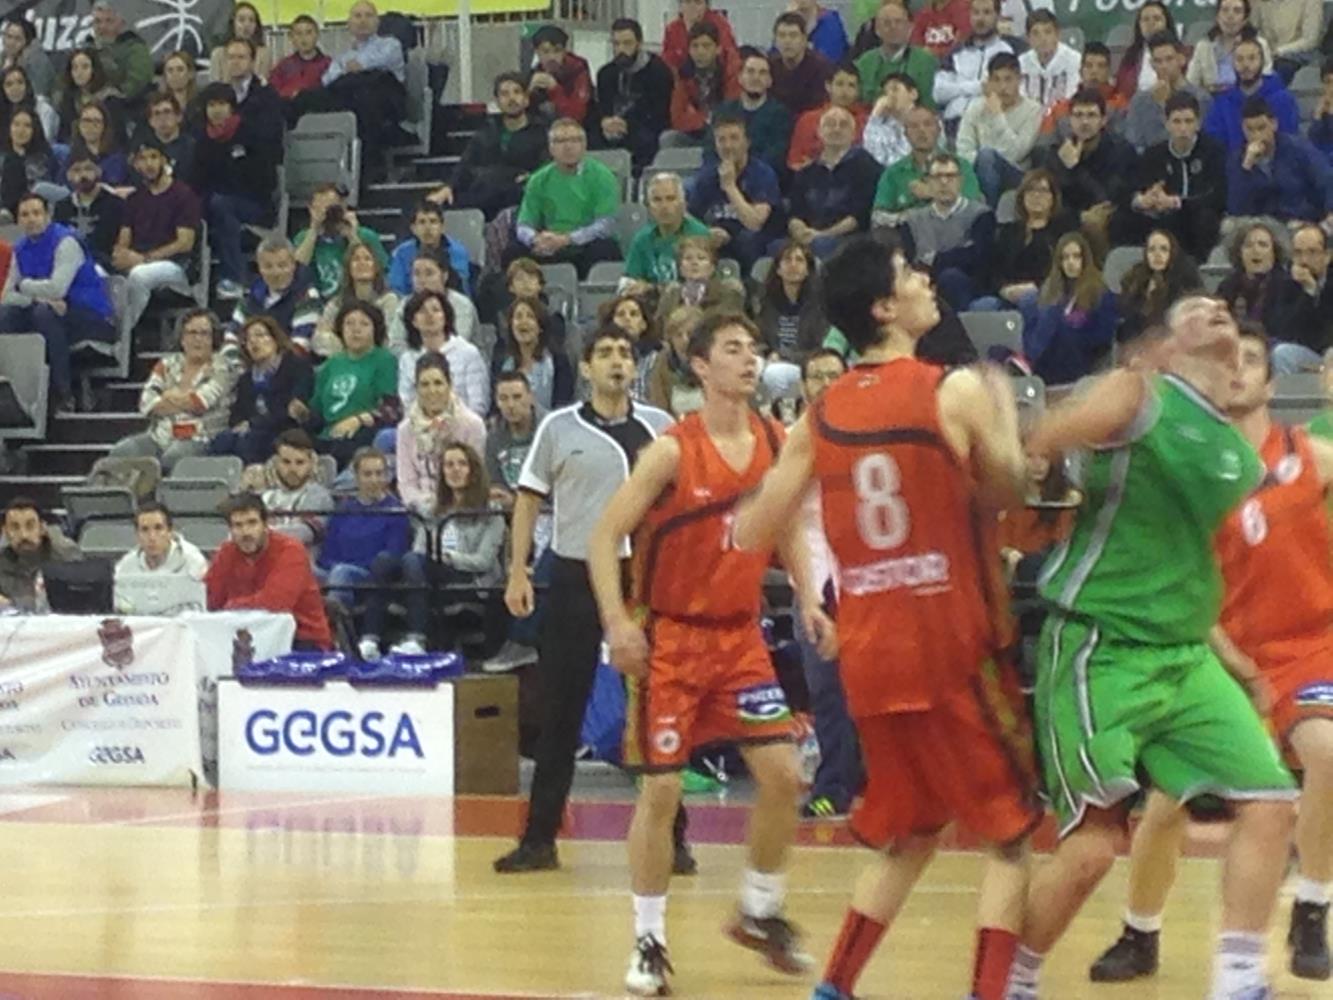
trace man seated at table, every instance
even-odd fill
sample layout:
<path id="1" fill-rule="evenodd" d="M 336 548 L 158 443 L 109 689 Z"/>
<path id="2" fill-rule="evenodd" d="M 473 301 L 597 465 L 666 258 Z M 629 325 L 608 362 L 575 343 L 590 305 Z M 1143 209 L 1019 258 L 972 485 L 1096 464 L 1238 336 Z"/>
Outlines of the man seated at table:
<path id="1" fill-rule="evenodd" d="M 3 543 L 0 547 L 0 609 L 13 606 L 28 613 L 37 609 L 36 579 L 39 573 L 53 563 L 77 561 L 82 557 L 77 545 L 63 535 L 60 529 L 46 524 L 36 503 L 28 498 L 16 497 L 6 506 L 3 522 Z"/>
<path id="2" fill-rule="evenodd" d="M 138 507 L 135 514 L 135 529 L 138 546 L 123 556 L 116 564 L 114 573 L 117 584 L 125 577 L 147 574 L 178 575 L 202 581 L 209 569 L 207 558 L 195 545 L 175 532 L 172 514 L 166 506 L 156 501 L 144 501 Z"/>
<path id="3" fill-rule="evenodd" d="M 292 614 L 296 623 L 294 649 L 327 650 L 332 648 L 332 637 L 322 598 L 304 545 L 299 541 L 268 529 L 266 506 L 260 497 L 246 493 L 229 498 L 223 506 L 231 537 L 218 551 L 205 578 L 209 611 L 250 609 Z"/>

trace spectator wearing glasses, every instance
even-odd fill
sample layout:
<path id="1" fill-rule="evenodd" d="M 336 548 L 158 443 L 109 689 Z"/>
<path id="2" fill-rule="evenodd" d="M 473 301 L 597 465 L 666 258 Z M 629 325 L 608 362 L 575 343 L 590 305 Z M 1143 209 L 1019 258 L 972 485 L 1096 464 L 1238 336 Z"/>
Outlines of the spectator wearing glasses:
<path id="1" fill-rule="evenodd" d="M 76 49 L 71 53 L 62 78 L 57 90 L 55 103 L 59 118 L 58 141 L 70 142 L 77 133 L 77 126 L 81 109 L 90 103 L 99 102 L 104 104 L 120 96 L 120 92 L 109 81 L 95 48 L 90 46 Z"/>
<path id="2" fill-rule="evenodd" d="M 72 145 L 71 155 L 92 155 L 97 161 L 101 170 L 104 183 L 113 188 L 124 188 L 130 183 L 130 171 L 128 162 L 120 147 L 120 143 L 107 106 L 100 102 L 91 102 L 80 110 Z"/>
<path id="3" fill-rule="evenodd" d="M 986 204 L 966 198 L 961 192 L 962 171 L 952 154 L 940 152 L 932 155 L 927 176 L 933 192 L 930 203 L 908 211 L 901 228 L 908 244 L 908 258 L 920 262 L 930 268 L 941 297 L 956 311 L 966 310 L 977 294 L 976 275 L 985 275 L 993 243 L 995 223 L 994 216 Z"/>
<path id="4" fill-rule="evenodd" d="M 1333 284 L 1329 280 L 1330 256 L 1327 233 L 1321 225 L 1307 224 L 1293 231 L 1290 274 L 1295 287 L 1290 289 L 1284 311 L 1284 319 L 1272 357 L 1274 372 L 1281 373 L 1319 369 L 1322 364 L 1327 372 L 1326 354 L 1333 345 Z"/>

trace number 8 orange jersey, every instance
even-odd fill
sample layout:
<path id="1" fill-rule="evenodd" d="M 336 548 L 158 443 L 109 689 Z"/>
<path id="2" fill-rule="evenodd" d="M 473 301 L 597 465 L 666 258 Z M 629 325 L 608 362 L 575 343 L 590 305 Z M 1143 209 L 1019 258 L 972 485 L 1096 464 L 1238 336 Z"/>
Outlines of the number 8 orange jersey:
<path id="1" fill-rule="evenodd" d="M 858 367 L 829 388 L 811 411 L 816 476 L 822 492 L 824 528 L 839 571 L 838 622 L 842 676 L 853 717 L 933 709 L 941 697 L 969 683 L 1002 646 L 1000 624 L 1006 605 L 1000 585 L 993 517 L 983 520 L 975 504 L 973 479 L 943 435 L 938 414 L 937 389 L 945 374 L 939 367 L 905 358 L 878 365 Z"/>

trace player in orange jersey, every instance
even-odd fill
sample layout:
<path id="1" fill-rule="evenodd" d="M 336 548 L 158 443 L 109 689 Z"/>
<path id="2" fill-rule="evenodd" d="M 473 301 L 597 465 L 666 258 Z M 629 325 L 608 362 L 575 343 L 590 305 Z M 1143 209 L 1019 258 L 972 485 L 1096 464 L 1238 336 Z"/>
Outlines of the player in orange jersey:
<path id="1" fill-rule="evenodd" d="M 941 830 L 955 820 L 994 846 L 981 889 L 978 944 L 972 991 L 979 1000 L 1000 1000 L 1015 952 L 1027 878 L 1027 835 L 1039 820 L 1030 750 L 1012 670 L 1002 661 L 1010 630 L 994 530 L 997 506 L 1018 506 L 1024 501 L 1026 469 L 1012 389 L 995 370 L 946 370 L 914 360 L 916 342 L 939 321 L 935 295 L 927 276 L 910 265 L 899 249 L 858 238 L 831 260 L 824 271 L 828 313 L 863 361 L 830 388 L 793 429 L 776 468 L 737 515 L 738 544 L 767 545 L 777 528 L 791 521 L 812 482 L 820 485 L 826 534 L 839 569 L 838 628 L 844 686 L 862 744 L 867 777 L 864 799 L 851 816 L 851 829 L 880 855 L 861 877 L 815 1000 L 848 1000 L 858 976 L 936 849 Z"/>
<path id="2" fill-rule="evenodd" d="M 802 783 L 793 743 L 792 719 L 760 630 L 762 587 L 769 554 L 739 550 L 731 539 L 735 504 L 756 487 L 777 456 L 782 428 L 750 409 L 760 369 L 757 328 L 743 316 L 722 314 L 707 319 L 691 338 L 688 356 L 704 392 L 704 408 L 670 428 L 642 454 L 632 474 L 611 500 L 590 540 L 588 567 L 614 665 L 630 678 L 625 761 L 644 776 L 628 839 L 637 941 L 625 982 L 629 993 L 645 996 L 668 995 L 672 970 L 666 948 L 665 907 L 672 862 L 672 825 L 681 795 L 680 774 L 694 747 L 713 741 L 737 742 L 757 787 L 739 909 L 726 932 L 737 942 L 763 954 L 771 966 L 790 975 L 806 971 L 812 960 L 800 950 L 799 934 L 784 917 L 784 864 L 795 830 Z M 804 624 L 826 655 L 834 655 L 836 638 L 811 579 L 800 531 L 789 530 L 779 545 L 801 606 Z M 619 554 L 625 538 L 636 530 L 633 609 L 624 601 Z"/>
<path id="3" fill-rule="evenodd" d="M 1333 564 L 1312 554 L 1329 551 L 1330 532 L 1324 502 L 1333 477 L 1333 443 L 1273 423 L 1268 407 L 1272 390 L 1267 344 L 1262 332 L 1241 332 L 1240 375 L 1229 416 L 1259 453 L 1268 471 L 1260 488 L 1224 522 L 1215 542 L 1226 587 L 1221 616 L 1211 642 L 1220 658 L 1270 720 L 1289 760 L 1305 772 L 1296 833 L 1299 867 L 1288 939 L 1291 972 L 1300 977 L 1319 980 L 1330 978 L 1327 919 L 1333 868 Z M 1189 817 L 1176 801 L 1154 790 L 1133 840 L 1128 904 L 1121 938 L 1091 967 L 1093 981 L 1121 981 L 1152 975 L 1157 969 L 1161 916 L 1174 876 Z"/>

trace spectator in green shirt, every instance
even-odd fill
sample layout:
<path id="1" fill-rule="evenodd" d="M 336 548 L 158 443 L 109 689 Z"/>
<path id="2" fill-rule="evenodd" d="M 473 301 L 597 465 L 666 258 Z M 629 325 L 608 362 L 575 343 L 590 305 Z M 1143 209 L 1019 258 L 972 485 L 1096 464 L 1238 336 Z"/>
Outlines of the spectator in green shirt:
<path id="1" fill-rule="evenodd" d="M 710 237 L 709 227 L 686 213 L 685 189 L 679 175 L 669 172 L 654 174 L 647 185 L 647 204 L 652 222 L 636 233 L 630 244 L 626 260 L 625 277 L 632 280 L 634 286 L 628 290 L 641 295 L 652 285 L 665 284 L 678 280 L 676 261 L 676 245 L 682 237 L 695 236 Z"/>
<path id="2" fill-rule="evenodd" d="M 314 393 L 308 405 L 293 403 L 293 415 L 318 433 L 317 451 L 334 456 L 340 468 L 347 465 L 358 448 L 372 445 L 378 430 L 396 425 L 402 414 L 398 390 L 398 364 L 392 353 L 383 346 L 386 339 L 385 317 L 375 305 L 354 300 L 343 307 L 335 320 L 335 330 L 344 348 L 322 364 L 317 374 Z"/>
<path id="3" fill-rule="evenodd" d="M 140 108 L 154 77 L 154 62 L 147 43 L 129 28 L 122 14 L 109 0 L 97 0 L 92 11 L 95 40 L 99 58 L 109 85 L 117 89 L 127 105 L 136 110 Z"/>
<path id="4" fill-rule="evenodd" d="M 927 50 L 909 45 L 912 23 L 910 12 L 904 0 L 885 0 L 875 15 L 875 31 L 881 43 L 880 47 L 864 53 L 854 61 L 860 73 L 862 102 L 873 104 L 879 96 L 884 81 L 891 73 L 905 73 L 915 81 L 922 102 L 931 108 L 935 74 L 938 67 L 936 58 Z"/>
<path id="5" fill-rule="evenodd" d="M 552 162 L 530 174 L 517 215 L 516 233 L 502 259 L 505 265 L 520 257 L 532 256 L 542 264 L 572 262 L 583 279 L 595 262 L 621 260 L 621 250 L 614 236 L 615 221 L 621 200 L 620 183 L 610 169 L 597 160 L 586 158 L 587 140 L 583 127 L 573 119 L 561 118 L 551 125 L 549 140 Z"/>
<path id="6" fill-rule="evenodd" d="M 351 246 L 362 243 L 372 250 L 383 271 L 388 272 L 389 258 L 375 230 L 360 225 L 355 214 L 345 203 L 345 196 L 339 184 L 325 183 L 315 189 L 310 201 L 310 225 L 297 234 L 295 256 L 298 264 L 310 268 L 314 274 L 314 285 L 322 301 L 326 302 L 336 297 L 340 291 L 346 254 Z"/>
<path id="7" fill-rule="evenodd" d="M 885 169 L 879 180 L 873 204 L 872 225 L 876 228 L 899 226 L 908 210 L 930 202 L 932 190 L 927 180 L 931 155 L 940 150 L 939 142 L 941 129 L 938 115 L 934 110 L 918 105 L 908 113 L 905 129 L 911 152 Z M 962 197 L 973 200 L 982 201 L 981 190 L 972 165 L 954 156 L 962 175 Z"/>

